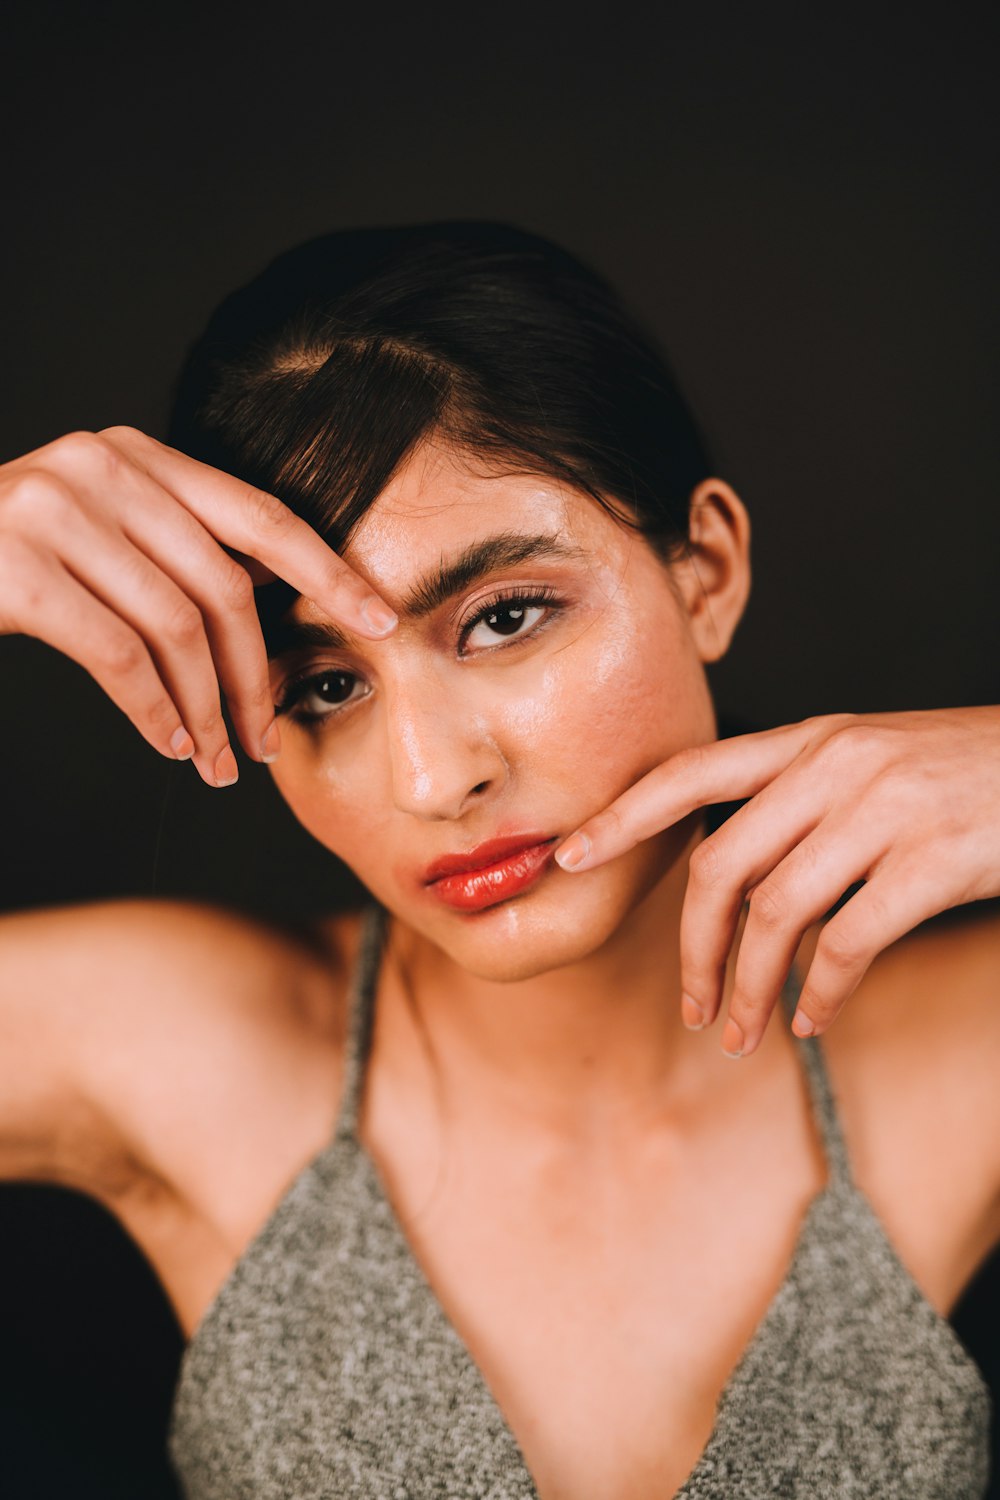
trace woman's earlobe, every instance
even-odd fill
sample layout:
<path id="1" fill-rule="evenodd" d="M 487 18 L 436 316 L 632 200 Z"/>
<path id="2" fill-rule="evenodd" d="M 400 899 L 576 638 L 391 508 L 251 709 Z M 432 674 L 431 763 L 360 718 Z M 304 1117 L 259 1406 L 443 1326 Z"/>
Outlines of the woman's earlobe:
<path id="1" fill-rule="evenodd" d="M 726 652 L 747 603 L 750 587 L 750 521 L 744 504 L 729 484 L 722 480 L 711 478 L 701 481 L 691 494 L 689 505 L 689 546 L 680 567 L 682 588 L 694 639 L 703 662 L 718 661 Z"/>

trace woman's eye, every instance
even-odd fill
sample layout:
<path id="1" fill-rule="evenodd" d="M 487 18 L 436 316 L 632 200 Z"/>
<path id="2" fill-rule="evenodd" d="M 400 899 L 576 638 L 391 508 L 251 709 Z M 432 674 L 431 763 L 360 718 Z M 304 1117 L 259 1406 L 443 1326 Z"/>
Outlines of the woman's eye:
<path id="1" fill-rule="evenodd" d="M 511 598 L 490 605 L 480 612 L 465 632 L 463 644 L 475 648 L 489 648 L 497 646 L 502 640 L 528 634 L 546 612 L 546 601 L 541 599 Z"/>
<path id="2" fill-rule="evenodd" d="M 320 719 L 367 695 L 367 684 L 352 672 L 332 669 L 321 673 L 317 673 L 287 684 L 276 710 L 278 714 L 288 714 L 305 721 Z"/>

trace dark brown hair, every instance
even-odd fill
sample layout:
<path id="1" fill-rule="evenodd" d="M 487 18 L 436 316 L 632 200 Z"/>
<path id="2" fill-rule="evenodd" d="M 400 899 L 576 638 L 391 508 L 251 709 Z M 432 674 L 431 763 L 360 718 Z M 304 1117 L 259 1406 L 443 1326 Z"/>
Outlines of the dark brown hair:
<path id="1" fill-rule="evenodd" d="M 221 303 L 180 376 L 168 439 L 174 446 L 276 494 L 339 549 L 418 440 L 434 434 L 476 458 L 568 482 L 605 505 L 613 501 L 665 557 L 685 543 L 689 493 L 711 471 L 701 438 L 660 352 L 627 313 L 606 281 L 567 252 L 539 236 L 492 222 L 447 222 L 332 233 L 289 251 Z"/>

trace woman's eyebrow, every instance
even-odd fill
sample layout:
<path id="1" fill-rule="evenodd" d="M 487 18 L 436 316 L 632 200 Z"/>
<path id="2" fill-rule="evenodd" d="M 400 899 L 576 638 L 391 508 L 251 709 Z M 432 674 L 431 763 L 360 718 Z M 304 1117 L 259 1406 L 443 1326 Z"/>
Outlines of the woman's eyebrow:
<path id="1" fill-rule="evenodd" d="M 443 559 L 433 572 L 416 583 L 403 600 L 399 614 L 411 619 L 424 617 L 488 573 L 540 559 L 581 557 L 584 549 L 568 543 L 556 534 L 529 535 L 518 532 L 501 532 L 470 545 L 450 560 Z M 330 622 L 307 623 L 284 619 L 273 623 L 266 632 L 268 656 L 274 658 L 312 647 L 344 648 L 350 644 L 349 635 Z"/>
<path id="2" fill-rule="evenodd" d="M 502 532 L 470 545 L 450 561 L 443 560 L 435 572 L 416 584 L 403 601 L 402 614 L 410 618 L 419 618 L 429 614 L 484 575 L 502 568 L 517 566 L 529 561 L 547 558 L 580 557 L 583 549 L 565 542 L 556 534 L 527 535 L 519 532 Z"/>

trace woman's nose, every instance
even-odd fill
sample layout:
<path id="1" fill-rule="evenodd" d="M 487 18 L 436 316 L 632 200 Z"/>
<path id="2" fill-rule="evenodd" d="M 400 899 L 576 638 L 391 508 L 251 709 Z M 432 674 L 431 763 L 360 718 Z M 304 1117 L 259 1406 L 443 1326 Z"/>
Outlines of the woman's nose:
<path id="1" fill-rule="evenodd" d="M 471 704 L 439 684 L 418 686 L 411 681 L 404 691 L 386 692 L 386 728 L 393 800 L 398 809 L 429 820 L 457 819 L 473 804 L 499 789 L 508 771 L 481 704 Z"/>

